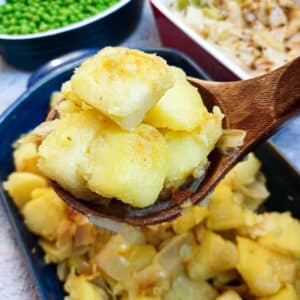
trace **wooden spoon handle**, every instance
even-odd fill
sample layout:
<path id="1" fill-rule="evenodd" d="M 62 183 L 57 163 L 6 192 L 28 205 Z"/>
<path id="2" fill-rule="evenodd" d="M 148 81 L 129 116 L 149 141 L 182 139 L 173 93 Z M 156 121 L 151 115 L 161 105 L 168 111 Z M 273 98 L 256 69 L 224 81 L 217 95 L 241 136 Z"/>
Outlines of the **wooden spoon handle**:
<path id="1" fill-rule="evenodd" d="M 191 78 L 191 82 L 195 84 L 199 89 L 205 100 L 212 103 L 218 103 L 226 117 L 226 127 L 240 129 L 247 131 L 247 135 L 246 139 L 250 141 L 262 135 L 269 135 L 288 118 L 300 109 L 300 56 L 293 61 L 274 71 L 262 76 L 247 80 L 226 83 L 208 82 Z"/>
<path id="2" fill-rule="evenodd" d="M 280 68 L 269 74 L 271 81 L 273 78 L 274 82 L 277 78 L 277 83 L 273 97 L 271 100 L 274 104 L 274 114 L 276 118 L 282 118 L 284 119 L 295 112 L 300 108 L 300 57 L 286 65 Z"/>
<path id="3" fill-rule="evenodd" d="M 212 153 L 211 160 L 213 163 L 209 169 L 199 189 L 193 194 L 191 193 L 187 195 L 193 203 L 197 203 L 201 199 L 206 196 L 209 192 L 236 162 L 247 153 L 252 150 L 255 145 L 270 136 L 276 128 L 300 109 L 300 57 L 290 63 L 278 69 L 263 76 L 247 80 L 226 83 L 208 82 L 193 78 L 188 79 L 194 86 L 198 88 L 207 107 L 210 108 L 214 105 L 218 105 L 221 109 L 225 116 L 225 127 L 228 128 L 245 130 L 246 135 L 243 146 L 239 149 L 231 153 L 223 154 L 216 151 Z"/>

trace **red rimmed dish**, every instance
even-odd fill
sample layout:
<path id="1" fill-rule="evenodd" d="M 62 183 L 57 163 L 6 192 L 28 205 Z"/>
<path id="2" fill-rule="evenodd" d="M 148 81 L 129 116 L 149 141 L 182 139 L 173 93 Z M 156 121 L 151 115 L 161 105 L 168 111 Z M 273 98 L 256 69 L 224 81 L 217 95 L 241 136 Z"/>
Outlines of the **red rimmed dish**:
<path id="1" fill-rule="evenodd" d="M 223 2 L 222 6 L 208 6 L 208 7 L 189 5 L 183 9 L 176 9 L 179 1 L 157 0 L 150 0 L 163 46 L 177 49 L 192 57 L 215 81 L 230 81 L 249 78 L 260 75 L 277 68 L 300 55 L 298 22 L 300 14 L 300 9 L 296 6 L 300 4 L 298 0 L 288 6 L 279 5 L 271 9 L 271 4 L 267 8 L 262 4 L 255 5 L 251 2 L 247 5 L 231 5 L 234 1 Z M 280 12 L 282 17 L 280 24 L 278 17 Z M 251 13 L 252 21 L 249 19 Z"/>

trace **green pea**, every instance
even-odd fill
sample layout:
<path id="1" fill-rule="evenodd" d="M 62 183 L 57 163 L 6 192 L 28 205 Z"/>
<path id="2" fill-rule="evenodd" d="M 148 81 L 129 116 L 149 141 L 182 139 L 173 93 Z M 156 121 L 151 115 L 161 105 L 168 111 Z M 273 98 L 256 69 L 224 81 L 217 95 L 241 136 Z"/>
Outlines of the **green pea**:
<path id="1" fill-rule="evenodd" d="M 121 0 L 38 0 L 7 0 L 6 4 L 0 5 L 0 33 L 19 34 L 34 33 L 64 26 L 74 23 L 96 14 Z"/>
<path id="2" fill-rule="evenodd" d="M 48 25 L 45 23 L 41 23 L 39 27 L 40 32 L 41 31 L 44 31 L 48 29 Z"/>
<path id="3" fill-rule="evenodd" d="M 22 34 L 26 34 L 30 32 L 30 28 L 26 25 L 22 25 L 20 28 L 20 33 Z"/>

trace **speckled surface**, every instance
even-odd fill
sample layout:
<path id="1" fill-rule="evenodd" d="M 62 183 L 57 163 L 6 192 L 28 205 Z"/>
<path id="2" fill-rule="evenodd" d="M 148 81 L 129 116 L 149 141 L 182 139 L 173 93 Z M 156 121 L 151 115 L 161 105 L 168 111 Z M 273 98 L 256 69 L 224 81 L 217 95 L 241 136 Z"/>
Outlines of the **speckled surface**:
<path id="1" fill-rule="evenodd" d="M 0 207 L 0 295 L 0 299 L 27 300 L 33 300 L 38 299 L 37 293 L 25 266 L 21 255 L 14 242 L 11 229 L 2 207 Z M 5 63 L 0 56 L 0 113 L 20 95 L 25 89 L 30 73 L 23 72 L 9 67 Z M 282 130 L 275 135 L 272 140 L 278 145 L 280 149 L 300 171 L 300 160 L 298 157 L 300 154 L 300 116 L 285 126 Z M 158 34 L 148 4 L 146 4 L 142 20 L 137 30 L 123 45 L 131 47 L 156 47 L 160 45 Z"/>

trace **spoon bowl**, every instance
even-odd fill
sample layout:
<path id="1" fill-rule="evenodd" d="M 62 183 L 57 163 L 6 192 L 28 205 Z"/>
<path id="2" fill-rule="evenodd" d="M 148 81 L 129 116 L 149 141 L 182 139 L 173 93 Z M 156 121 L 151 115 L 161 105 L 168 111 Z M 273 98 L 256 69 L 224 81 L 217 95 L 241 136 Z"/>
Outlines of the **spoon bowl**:
<path id="1" fill-rule="evenodd" d="M 196 78 L 189 77 L 189 82 L 198 88 L 206 107 L 210 110 L 213 106 L 218 105 L 225 116 L 223 128 L 245 130 L 244 144 L 239 148 L 229 153 L 222 153 L 216 149 L 209 156 L 210 165 L 203 177 L 192 182 L 188 182 L 177 190 L 167 199 L 159 199 L 151 206 L 144 208 L 135 208 L 116 199 L 109 200 L 98 195 L 94 201 L 84 201 L 75 197 L 61 187 L 54 181 L 52 185 L 57 194 L 71 207 L 87 216 L 95 225 L 117 232 L 121 221 L 133 225 L 139 226 L 155 224 L 171 220 L 181 214 L 182 206 L 186 200 L 190 200 L 192 204 L 196 204 L 207 196 L 216 185 L 240 159 L 252 150 L 256 145 L 269 137 L 287 120 L 299 112 L 300 108 L 300 57 L 274 71 L 262 76 L 243 81 L 228 82 L 224 83 L 203 81 Z M 56 117 L 55 111 L 51 111 L 48 116 L 48 120 Z"/>

